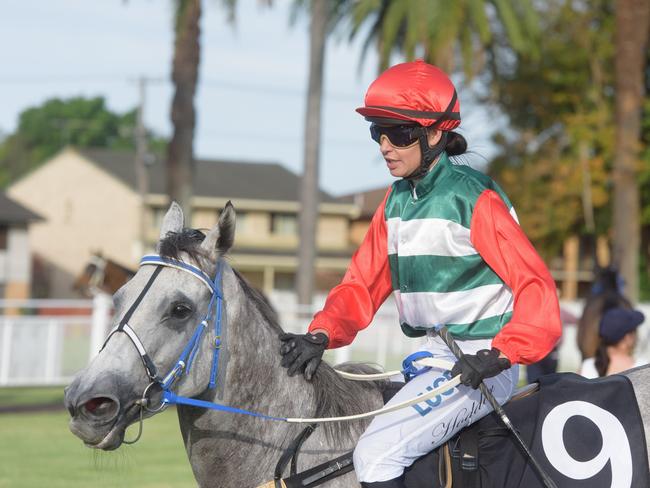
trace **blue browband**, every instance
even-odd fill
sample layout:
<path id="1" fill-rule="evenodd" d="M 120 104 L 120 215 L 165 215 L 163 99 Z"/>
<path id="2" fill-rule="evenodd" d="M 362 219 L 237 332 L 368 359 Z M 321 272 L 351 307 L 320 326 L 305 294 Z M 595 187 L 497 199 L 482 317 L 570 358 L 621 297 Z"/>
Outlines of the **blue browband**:
<path id="1" fill-rule="evenodd" d="M 188 263 L 178 260 L 157 255 L 145 255 L 140 262 L 140 266 L 147 265 L 165 266 L 174 268 L 189 272 L 198 278 L 208 287 L 212 294 L 218 294 L 221 299 L 220 281 L 216 279 L 220 277 L 221 263 L 220 263 L 214 280 L 199 268 Z"/>
<path id="2" fill-rule="evenodd" d="M 169 267 L 191 273 L 203 282 L 211 292 L 211 297 L 206 314 L 170 371 L 160 383 L 166 394 L 177 378 L 184 372 L 188 375 L 197 352 L 203 335 L 211 320 L 214 319 L 214 341 L 212 345 L 214 349 L 209 385 L 210 390 L 215 388 L 217 379 L 219 356 L 221 345 L 222 305 L 223 296 L 221 288 L 221 282 L 223 265 L 221 261 L 218 262 L 214 279 L 210 278 L 207 274 L 197 267 L 182 261 L 155 255 L 148 255 L 141 258 L 140 266 L 151 265 Z"/>

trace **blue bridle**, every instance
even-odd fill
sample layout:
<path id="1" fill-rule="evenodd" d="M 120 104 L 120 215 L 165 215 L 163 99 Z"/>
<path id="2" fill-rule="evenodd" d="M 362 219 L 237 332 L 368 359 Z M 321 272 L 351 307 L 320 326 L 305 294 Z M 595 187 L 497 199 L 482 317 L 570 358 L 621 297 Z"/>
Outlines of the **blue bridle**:
<path id="1" fill-rule="evenodd" d="M 218 261 L 214 279 L 197 267 L 182 261 L 157 255 L 147 255 L 141 259 L 140 266 L 152 265 L 156 268 L 139 295 L 116 327 L 111 331 L 103 345 L 102 350 L 115 333 L 122 332 L 126 334 L 138 351 L 150 382 L 144 391 L 141 406 L 151 412 L 157 412 L 172 404 L 179 404 L 197 406 L 234 413 L 239 413 L 274 420 L 286 420 L 279 418 L 182 396 L 177 395 L 171 391 L 174 382 L 184 374 L 189 374 L 203 336 L 211 321 L 214 321 L 214 330 L 213 355 L 208 388 L 213 389 L 217 386 L 220 352 L 222 345 L 223 296 L 222 289 L 223 261 Z M 157 277 L 164 267 L 173 268 L 192 274 L 208 287 L 211 297 L 206 313 L 171 369 L 163 378 L 159 375 L 154 362 L 148 354 L 142 342 L 128 323 L 129 320 Z M 160 405 L 152 409 L 146 397 L 149 390 L 153 385 L 158 385 L 162 390 L 162 400 Z"/>
<path id="2" fill-rule="evenodd" d="M 102 350 L 114 334 L 118 332 L 124 332 L 137 349 L 151 383 L 159 385 L 164 392 L 168 392 L 179 377 L 184 373 L 189 374 L 203 336 L 211 321 L 214 321 L 214 336 L 212 364 L 208 388 L 212 389 L 216 387 L 220 351 L 221 346 L 222 310 L 223 295 L 221 288 L 221 281 L 223 265 L 221 261 L 218 262 L 214 280 L 199 268 L 185 262 L 156 255 L 147 255 L 141 259 L 140 266 L 153 265 L 157 267 L 141 292 L 119 323 L 110 333 L 104 343 Z M 154 362 L 148 354 L 142 342 L 128 323 L 131 317 L 164 266 L 188 272 L 198 278 L 208 287 L 211 297 L 206 313 L 171 369 L 164 377 L 160 376 Z"/>

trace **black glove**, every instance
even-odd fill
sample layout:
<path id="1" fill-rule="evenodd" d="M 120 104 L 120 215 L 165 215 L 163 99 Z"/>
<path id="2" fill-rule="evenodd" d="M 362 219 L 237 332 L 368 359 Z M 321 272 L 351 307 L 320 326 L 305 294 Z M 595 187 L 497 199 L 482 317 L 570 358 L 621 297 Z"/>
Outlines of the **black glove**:
<path id="1" fill-rule="evenodd" d="M 298 373 L 303 373 L 305 378 L 310 381 L 321 361 L 322 356 L 328 344 L 328 337 L 323 333 L 310 334 L 312 333 L 302 334 L 283 333 L 279 337 L 281 343 L 280 354 L 282 355 L 281 366 L 288 368 L 288 375 L 293 376 Z"/>
<path id="2" fill-rule="evenodd" d="M 461 376 L 460 380 L 463 385 L 470 386 L 474 389 L 477 389 L 483 380 L 497 375 L 502 371 L 511 367 L 510 361 L 506 358 L 499 358 L 500 351 L 494 348 L 490 350 L 484 349 L 480 350 L 475 354 L 466 354 L 459 360 L 455 364 L 451 372 L 452 378 L 460 374 Z"/>

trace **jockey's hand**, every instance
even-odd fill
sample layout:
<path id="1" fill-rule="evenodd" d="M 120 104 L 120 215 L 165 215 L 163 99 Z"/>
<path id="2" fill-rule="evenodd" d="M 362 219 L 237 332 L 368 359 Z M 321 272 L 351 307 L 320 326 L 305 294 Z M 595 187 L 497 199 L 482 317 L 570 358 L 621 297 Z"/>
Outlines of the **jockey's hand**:
<path id="1" fill-rule="evenodd" d="M 461 375 L 460 381 L 463 385 L 470 386 L 474 389 L 477 389 L 483 380 L 497 375 L 502 371 L 511 367 L 510 361 L 504 357 L 500 357 L 500 351 L 494 348 L 490 350 L 484 349 L 480 350 L 475 354 L 466 354 L 459 360 L 456 363 L 452 369 L 451 374 L 453 378 L 459 374 Z"/>
<path id="2" fill-rule="evenodd" d="M 281 366 L 288 368 L 288 375 L 293 376 L 299 373 L 303 373 L 305 378 L 310 382 L 319 365 L 323 354 L 329 341 L 326 334 L 319 332 L 315 334 L 308 333 L 306 334 L 300 334 L 284 333 L 279 336 L 281 343 L 280 354 L 282 355 Z"/>

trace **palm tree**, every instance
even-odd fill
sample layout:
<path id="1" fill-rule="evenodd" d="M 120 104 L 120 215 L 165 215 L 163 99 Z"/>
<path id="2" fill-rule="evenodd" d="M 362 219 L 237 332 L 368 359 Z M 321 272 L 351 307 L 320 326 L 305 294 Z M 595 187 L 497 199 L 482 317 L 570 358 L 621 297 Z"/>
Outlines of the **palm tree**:
<path id="1" fill-rule="evenodd" d="M 327 35 L 342 18 L 351 0 L 298 0 L 294 2 L 292 17 L 300 10 L 308 10 L 310 14 L 310 49 L 307 103 L 304 132 L 304 166 L 301 183 L 300 194 L 299 227 L 300 241 L 297 280 L 298 303 L 308 305 L 312 304 L 315 276 L 315 263 L 317 251 L 316 236 L 317 232 L 319 197 L 319 161 L 321 125 L 321 110 L 323 87 L 323 76 L 325 56 L 325 46 Z"/>
<path id="2" fill-rule="evenodd" d="M 364 26 L 371 24 L 363 46 L 362 61 L 370 45 L 375 45 L 379 54 L 379 71 L 386 69 L 391 64 L 391 54 L 398 51 L 409 60 L 419 57 L 450 72 L 458 68 L 455 64 L 455 50 L 457 46 L 461 54 L 465 74 L 469 78 L 481 71 L 488 63 L 492 69 L 498 69 L 496 62 L 498 49 L 509 48 L 518 54 L 536 55 L 536 40 L 539 35 L 539 24 L 531 0 L 381 0 L 360 0 L 354 4 L 351 12 L 352 24 L 350 31 L 350 39 L 356 37 Z"/>
<path id="3" fill-rule="evenodd" d="M 173 134 L 167 148 L 167 192 L 170 199 L 179 202 L 189 220 L 191 213 L 191 207 L 193 168 L 193 144 L 196 115 L 194 101 L 198 77 L 198 69 L 200 60 L 199 23 L 201 12 L 201 0 L 175 0 L 175 38 L 172 71 L 172 80 L 175 88 L 171 111 L 171 118 L 173 125 Z"/>
<path id="4" fill-rule="evenodd" d="M 641 111 L 643 96 L 646 55 L 650 22 L 650 5 L 647 0 L 617 0 L 616 5 L 616 59 L 615 63 L 616 81 L 616 153 L 614 163 L 614 207 L 613 211 L 614 243 L 614 257 L 626 282 L 626 295 L 634 302 L 638 299 L 640 236 L 640 206 L 637 182 L 641 125 Z"/>
<path id="5" fill-rule="evenodd" d="M 308 305 L 312 303 L 314 283 L 316 251 L 316 235 L 318 218 L 319 190 L 319 161 L 321 122 L 321 108 L 327 20 L 327 0 L 312 0 L 311 8 L 310 48 L 308 90 L 304 132 L 304 167 L 301 184 L 300 194 L 299 229 L 300 236 L 299 259 L 297 279 L 298 303 Z"/>

